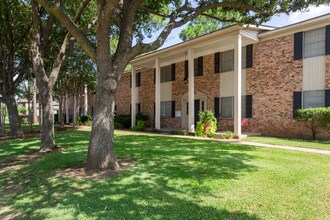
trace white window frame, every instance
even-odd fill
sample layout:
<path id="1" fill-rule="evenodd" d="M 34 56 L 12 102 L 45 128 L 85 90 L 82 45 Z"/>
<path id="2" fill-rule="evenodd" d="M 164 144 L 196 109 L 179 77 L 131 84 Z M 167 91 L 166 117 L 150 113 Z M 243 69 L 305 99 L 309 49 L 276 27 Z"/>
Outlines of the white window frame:
<path id="1" fill-rule="evenodd" d="M 235 53 L 234 49 L 230 49 L 232 50 L 228 50 L 226 51 L 220 52 L 220 73 L 229 72 L 234 71 L 234 61 L 235 63 L 234 59 Z M 226 65 L 223 65 L 223 61 L 224 62 L 232 59 L 232 64 L 230 69 L 225 69 L 225 70 L 222 68 Z M 228 54 L 232 55 L 231 56 L 231 57 L 224 59 L 224 56 Z M 233 54 L 230 54 L 231 53 Z"/>
<path id="2" fill-rule="evenodd" d="M 303 58 L 307 58 L 321 56 L 325 55 L 325 44 L 326 32 L 325 27 L 320 27 L 322 28 L 319 28 L 303 32 Z M 313 41 L 308 43 L 306 43 L 307 37 L 307 35 L 311 34 L 311 35 L 315 32 L 320 32 L 320 35 L 319 35 L 317 41 Z M 313 47 L 319 47 L 315 50 L 320 49 L 315 54 L 311 52 L 316 49 Z M 313 36 L 316 38 L 317 38 L 317 37 Z"/>
<path id="3" fill-rule="evenodd" d="M 160 116 L 165 117 L 172 117 L 172 101 L 161 101 L 160 104 Z"/>
<path id="4" fill-rule="evenodd" d="M 308 91 L 302 91 L 302 107 L 303 109 L 306 108 L 312 108 L 325 107 L 325 90 L 312 90 Z M 319 100 L 323 100 L 315 106 L 311 106 L 309 105 L 306 107 L 305 101 L 305 97 L 306 93 L 308 93 L 309 92 L 321 92 L 323 93 L 323 97 L 320 98 L 323 98 Z M 313 99 L 315 100 L 314 97 Z"/>
<path id="5" fill-rule="evenodd" d="M 172 81 L 172 65 L 169 65 L 161 67 L 161 83 L 163 83 Z"/>

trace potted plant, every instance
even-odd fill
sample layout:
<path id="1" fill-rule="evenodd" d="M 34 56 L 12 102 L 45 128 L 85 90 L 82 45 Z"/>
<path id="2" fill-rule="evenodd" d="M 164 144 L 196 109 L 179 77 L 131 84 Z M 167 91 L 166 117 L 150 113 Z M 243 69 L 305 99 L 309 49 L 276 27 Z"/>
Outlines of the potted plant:
<path id="1" fill-rule="evenodd" d="M 200 120 L 198 120 L 202 123 L 203 127 L 203 132 L 204 134 L 208 134 L 209 133 L 211 128 L 215 125 L 216 127 L 216 118 L 214 117 L 214 113 L 211 111 L 205 110 L 207 111 L 200 111 L 198 115 L 199 115 Z"/>

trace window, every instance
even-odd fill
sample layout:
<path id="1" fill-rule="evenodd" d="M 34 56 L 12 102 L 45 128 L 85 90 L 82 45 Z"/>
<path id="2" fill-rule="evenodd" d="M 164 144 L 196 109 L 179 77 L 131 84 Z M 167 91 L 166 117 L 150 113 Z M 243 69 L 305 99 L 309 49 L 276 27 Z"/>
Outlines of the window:
<path id="1" fill-rule="evenodd" d="M 136 75 L 136 87 L 140 87 L 141 85 L 141 72 L 138 72 Z"/>
<path id="2" fill-rule="evenodd" d="M 241 53 L 242 57 L 241 55 L 242 59 L 242 69 L 245 69 L 246 67 L 246 60 L 247 58 L 246 47 L 242 47 L 242 55 Z"/>
<path id="3" fill-rule="evenodd" d="M 221 117 L 224 118 L 232 118 L 233 116 L 233 99 L 235 98 L 231 97 L 221 97 Z"/>
<path id="4" fill-rule="evenodd" d="M 303 108 L 311 108 L 324 107 L 325 105 L 325 91 L 323 90 L 316 90 L 314 91 L 304 91 L 303 94 Z"/>
<path id="5" fill-rule="evenodd" d="M 233 71 L 234 69 L 234 50 L 228 50 L 230 51 L 221 52 L 220 55 L 220 72 L 226 72 Z"/>
<path id="6" fill-rule="evenodd" d="M 161 83 L 165 82 L 174 81 L 175 81 L 175 74 L 176 68 L 175 64 L 171 64 L 173 65 L 169 65 L 167 66 L 161 67 Z M 154 74 L 155 76 L 155 73 Z"/>
<path id="7" fill-rule="evenodd" d="M 164 117 L 171 117 L 172 115 L 172 101 L 163 101 L 165 102 L 161 102 L 160 105 L 160 115 Z"/>
<path id="8" fill-rule="evenodd" d="M 203 74 L 203 57 L 199 57 L 195 59 L 194 60 L 194 74 L 195 78 L 197 76 L 202 76 Z"/>
<path id="9" fill-rule="evenodd" d="M 161 83 L 166 82 L 172 81 L 172 69 L 171 65 L 169 65 L 167 66 L 161 67 Z"/>
<path id="10" fill-rule="evenodd" d="M 221 97 L 221 118 L 233 118 L 234 114 L 233 115 L 234 109 L 234 97 L 232 96 L 230 97 Z M 243 95 L 245 96 L 241 96 L 241 116 L 242 118 L 246 118 L 247 114 L 247 101 L 246 97 L 248 96 Z M 252 102 L 249 107 L 251 110 L 252 112 Z"/>
<path id="11" fill-rule="evenodd" d="M 325 53 L 325 28 L 320 28 L 313 30 L 304 32 L 304 45 L 303 50 L 304 58 L 319 56 L 324 55 Z"/>
<path id="12" fill-rule="evenodd" d="M 246 118 L 246 96 L 242 96 L 241 99 L 241 116 L 242 118 Z"/>

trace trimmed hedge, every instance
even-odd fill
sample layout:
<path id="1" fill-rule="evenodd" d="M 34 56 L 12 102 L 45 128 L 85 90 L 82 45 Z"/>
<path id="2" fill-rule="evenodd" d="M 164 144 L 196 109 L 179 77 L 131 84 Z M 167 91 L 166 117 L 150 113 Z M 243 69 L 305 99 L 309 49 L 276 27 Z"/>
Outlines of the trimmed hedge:
<path id="1" fill-rule="evenodd" d="M 321 128 L 325 130 L 330 130 L 330 107 L 323 107 L 319 108 L 314 108 L 300 109 L 295 112 L 296 118 L 295 117 L 296 120 L 304 123 L 307 127 L 311 129 L 313 140 L 317 139 L 316 138 L 316 134 L 318 133 L 318 129 Z"/>

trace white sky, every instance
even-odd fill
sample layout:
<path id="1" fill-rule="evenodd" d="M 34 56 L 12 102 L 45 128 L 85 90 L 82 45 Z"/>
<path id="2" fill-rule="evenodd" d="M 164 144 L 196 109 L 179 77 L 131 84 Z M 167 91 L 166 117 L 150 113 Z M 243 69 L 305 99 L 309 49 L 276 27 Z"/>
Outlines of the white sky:
<path id="1" fill-rule="evenodd" d="M 315 17 L 330 13 L 330 6 L 320 5 L 322 6 L 316 7 L 309 7 L 309 10 L 306 12 L 298 12 L 292 13 L 289 15 L 282 14 L 278 16 L 273 16 L 273 18 L 268 22 L 264 24 L 277 27 L 280 27 L 295 23 Z M 165 44 L 159 49 L 168 47 L 179 43 L 183 41 L 179 38 L 179 34 L 186 26 L 187 25 L 184 26 L 176 29 L 172 31 L 172 32 L 168 38 L 165 43 Z"/>

